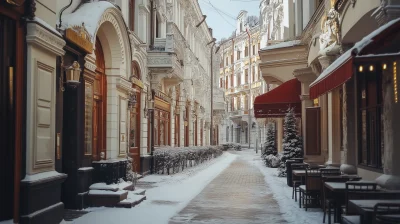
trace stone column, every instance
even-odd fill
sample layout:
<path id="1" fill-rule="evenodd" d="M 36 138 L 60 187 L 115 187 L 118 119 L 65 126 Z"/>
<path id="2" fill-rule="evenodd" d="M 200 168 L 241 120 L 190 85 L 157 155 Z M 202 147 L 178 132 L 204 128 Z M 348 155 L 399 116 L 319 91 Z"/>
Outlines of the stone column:
<path id="1" fill-rule="evenodd" d="M 307 126 L 306 115 L 306 109 L 307 107 L 311 107 L 313 106 L 313 102 L 309 97 L 309 86 L 317 77 L 317 76 L 314 72 L 311 67 L 309 67 L 305 68 L 297 69 L 293 71 L 293 75 L 301 82 L 301 96 L 300 96 L 302 103 L 302 118 L 301 116 L 302 122 L 303 144 L 304 152 L 304 156 L 314 161 L 315 160 L 322 160 L 324 159 L 307 156 L 306 139 L 306 130 Z"/>
<path id="2" fill-rule="evenodd" d="M 396 73 L 393 68 L 389 67 L 390 69 L 384 71 L 384 82 L 384 98 L 383 102 L 384 130 L 384 174 L 376 179 L 377 183 L 382 187 L 388 189 L 393 189 L 400 190 L 400 164 L 398 160 L 400 157 L 400 150 L 397 148 L 400 144 L 400 138 L 397 136 L 400 136 L 400 117 L 397 115 L 400 114 L 400 102 L 395 103 L 394 82 L 394 74 L 398 73 L 399 66 L 397 64 Z M 397 82 L 397 86 L 399 86 L 398 81 Z M 397 91 L 397 98 L 399 94 Z M 396 79 L 398 80 L 398 74 Z"/>

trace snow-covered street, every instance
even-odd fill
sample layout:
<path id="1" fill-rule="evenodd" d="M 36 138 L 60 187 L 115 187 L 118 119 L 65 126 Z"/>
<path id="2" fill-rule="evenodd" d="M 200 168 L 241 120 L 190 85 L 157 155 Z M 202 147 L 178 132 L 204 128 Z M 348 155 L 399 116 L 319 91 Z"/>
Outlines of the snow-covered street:
<path id="1" fill-rule="evenodd" d="M 286 185 L 286 178 L 280 178 L 276 176 L 276 169 L 271 169 L 264 166 L 259 155 L 253 149 L 235 152 L 226 152 L 218 158 L 211 160 L 192 168 L 187 169 L 180 173 L 171 175 L 150 175 L 139 180 L 138 187 L 146 190 L 147 199 L 137 206 L 130 209 L 122 208 L 94 208 L 88 209 L 89 213 L 69 223 L 129 223 L 133 222 L 143 224 L 149 223 L 156 224 L 169 223 L 173 224 L 182 223 L 321 223 L 322 219 L 321 209 L 305 211 L 299 208 L 297 203 L 291 199 L 291 188 Z"/>

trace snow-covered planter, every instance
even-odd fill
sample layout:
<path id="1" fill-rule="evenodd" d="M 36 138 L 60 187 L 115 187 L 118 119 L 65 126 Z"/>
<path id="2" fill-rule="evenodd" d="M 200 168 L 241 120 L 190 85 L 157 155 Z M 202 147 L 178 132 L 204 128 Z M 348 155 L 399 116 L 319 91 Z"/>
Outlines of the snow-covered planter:
<path id="1" fill-rule="evenodd" d="M 170 174 L 172 168 L 172 173 L 176 173 L 181 171 L 189 165 L 191 166 L 196 165 L 210 159 L 220 156 L 222 153 L 222 146 L 204 146 L 182 147 L 174 147 L 166 146 L 164 147 L 156 148 L 154 152 L 155 166 L 155 172 L 164 174 L 165 173 Z"/>

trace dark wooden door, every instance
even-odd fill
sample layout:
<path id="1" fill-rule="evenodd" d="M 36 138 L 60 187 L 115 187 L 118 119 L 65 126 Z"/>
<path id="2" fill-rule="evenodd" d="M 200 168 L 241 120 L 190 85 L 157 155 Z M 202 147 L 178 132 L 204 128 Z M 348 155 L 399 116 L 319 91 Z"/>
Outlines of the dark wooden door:
<path id="1" fill-rule="evenodd" d="M 0 15 L 0 145 L 0 221 L 13 218 L 14 170 L 14 152 L 15 147 L 14 143 L 15 139 L 15 90 L 15 66 L 16 60 L 15 54 L 16 26 L 15 21 L 5 16 Z"/>

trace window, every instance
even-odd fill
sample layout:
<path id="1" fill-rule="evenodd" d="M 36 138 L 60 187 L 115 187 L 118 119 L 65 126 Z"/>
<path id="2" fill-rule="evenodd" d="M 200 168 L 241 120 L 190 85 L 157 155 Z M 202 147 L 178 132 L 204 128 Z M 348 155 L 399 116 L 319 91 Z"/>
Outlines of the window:
<path id="1" fill-rule="evenodd" d="M 223 78 L 220 78 L 220 88 L 223 88 L 223 82 L 224 84 L 223 79 Z"/>
<path id="2" fill-rule="evenodd" d="M 225 89 L 229 88 L 228 87 L 228 76 L 225 76 Z"/>
<path id="3" fill-rule="evenodd" d="M 233 87 L 234 85 L 234 74 L 231 74 L 230 81 L 230 87 Z"/>
<path id="4" fill-rule="evenodd" d="M 255 45 L 252 46 L 253 50 L 253 55 L 257 54 L 256 53 Z"/>
<path id="5" fill-rule="evenodd" d="M 134 31 L 135 29 L 134 30 L 135 16 L 135 0 L 129 0 L 129 26 L 130 30 Z"/>
<path id="6" fill-rule="evenodd" d="M 236 86 L 242 85 L 241 84 L 241 78 L 240 74 L 237 74 L 237 85 Z"/>
<path id="7" fill-rule="evenodd" d="M 234 53 L 232 53 L 231 58 L 231 64 L 233 64 L 234 60 Z"/>
<path id="8" fill-rule="evenodd" d="M 248 73 L 248 69 L 245 69 L 245 81 L 246 85 L 248 82 L 249 74 Z"/>
<path id="9" fill-rule="evenodd" d="M 255 80 L 255 68 L 256 67 L 252 66 L 252 78 L 251 82 L 254 82 Z"/>
<path id="10" fill-rule="evenodd" d="M 228 57 L 226 57 L 226 62 L 225 66 L 228 66 Z"/>
<path id="11" fill-rule="evenodd" d="M 231 109 L 230 107 L 231 111 L 234 111 L 234 103 L 235 105 L 234 101 L 234 97 L 232 97 L 231 100 Z"/>
<path id="12" fill-rule="evenodd" d="M 383 147 L 383 121 L 382 78 L 380 70 L 380 66 L 375 66 L 375 71 L 365 71 L 357 76 L 358 87 L 359 86 L 357 95 L 359 104 L 358 119 L 360 121 L 358 125 L 359 151 L 358 149 L 359 157 L 359 164 L 375 168 L 382 168 L 383 164 L 382 159 L 384 150 Z"/>
<path id="13" fill-rule="evenodd" d="M 249 55 L 249 51 L 248 53 L 249 49 L 247 45 L 245 48 L 245 57 L 248 57 Z"/>
<path id="14" fill-rule="evenodd" d="M 237 60 L 240 60 L 240 53 L 242 52 L 238 51 L 237 52 Z"/>
<path id="15" fill-rule="evenodd" d="M 248 97 L 246 94 L 244 97 L 244 108 L 246 112 L 249 108 L 248 105 L 249 107 L 248 102 Z"/>

